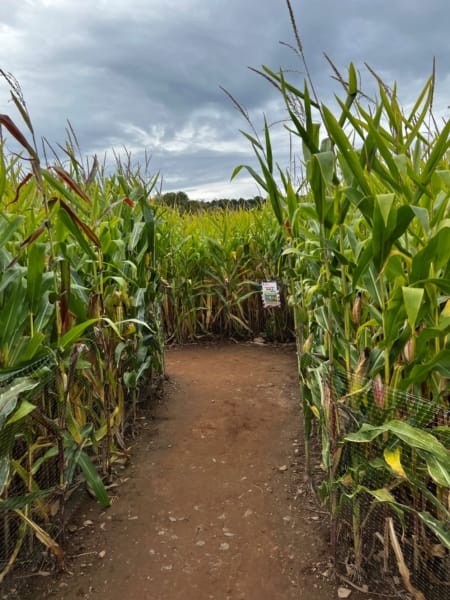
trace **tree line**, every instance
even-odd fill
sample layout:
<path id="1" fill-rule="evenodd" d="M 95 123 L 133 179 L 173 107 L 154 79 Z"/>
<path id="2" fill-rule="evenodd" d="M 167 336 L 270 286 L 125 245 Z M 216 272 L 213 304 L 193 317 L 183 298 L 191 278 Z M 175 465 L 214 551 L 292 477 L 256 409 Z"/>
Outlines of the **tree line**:
<path id="1" fill-rule="evenodd" d="M 223 198 L 219 199 L 215 199 L 211 201 L 197 200 L 190 199 L 187 193 L 183 191 L 169 192 L 156 196 L 157 203 L 177 209 L 181 212 L 198 212 L 207 210 L 222 209 L 234 210 L 243 209 L 250 209 L 258 207 L 265 203 L 265 199 L 259 195 L 249 199 L 244 198 L 234 199 Z"/>

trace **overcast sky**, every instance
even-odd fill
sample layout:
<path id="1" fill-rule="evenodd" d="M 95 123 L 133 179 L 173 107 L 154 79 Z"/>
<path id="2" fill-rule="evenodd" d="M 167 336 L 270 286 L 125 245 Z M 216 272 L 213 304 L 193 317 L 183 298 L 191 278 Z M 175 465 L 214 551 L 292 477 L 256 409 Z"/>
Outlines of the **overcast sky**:
<path id="1" fill-rule="evenodd" d="M 230 184 L 230 174 L 237 164 L 253 162 L 251 147 L 238 131 L 249 127 L 219 86 L 225 87 L 248 111 L 256 127 L 261 128 L 264 113 L 270 123 L 282 118 L 282 105 L 273 87 L 249 70 L 247 66 L 294 69 L 290 76 L 301 88 L 304 75 L 300 61 L 280 41 L 294 44 L 286 0 L 1 0 L 0 29 L 0 68 L 13 74 L 21 85 L 38 137 L 45 137 L 53 144 L 64 144 L 68 119 L 75 131 L 84 156 L 97 154 L 101 157 L 126 149 L 137 162 L 146 153 L 151 156 L 150 173 L 162 172 L 163 191 L 185 190 L 191 198 L 252 197 L 260 191 L 244 174 Z M 436 56 L 437 76 L 436 105 L 444 110 L 450 103 L 450 0 L 291 0 L 309 67 L 321 98 L 328 101 L 339 88 L 323 55 L 325 51 L 344 73 L 351 60 L 361 72 L 364 82 L 371 80 L 363 64 L 367 62 L 389 83 L 397 80 L 401 98 L 406 105 L 431 73 L 432 59 Z M 7 82 L 0 80 L 0 111 L 20 120 L 8 98 Z M 277 159 L 287 167 L 288 147 L 277 143 Z"/>

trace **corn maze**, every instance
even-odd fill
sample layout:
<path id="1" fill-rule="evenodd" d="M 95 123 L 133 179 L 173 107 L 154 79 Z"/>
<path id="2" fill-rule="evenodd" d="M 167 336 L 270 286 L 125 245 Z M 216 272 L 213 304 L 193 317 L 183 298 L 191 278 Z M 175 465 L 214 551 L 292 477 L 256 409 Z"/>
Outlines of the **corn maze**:
<path id="1" fill-rule="evenodd" d="M 322 477 L 316 490 L 330 514 L 330 533 L 337 574 L 363 592 L 369 580 L 401 597 L 443 599 L 448 596 L 450 556 L 450 207 L 449 122 L 438 125 L 432 111 L 435 75 L 430 76 L 414 105 L 405 112 L 396 93 L 374 74 L 378 97 L 371 102 L 362 93 L 353 64 L 345 77 L 332 65 L 344 91 L 337 114 L 319 101 L 308 78 L 301 89 L 288 81 L 284 72 L 263 67 L 262 74 L 277 88 L 287 116 L 286 128 L 302 148 L 305 176 L 299 184 L 275 162 L 268 122 L 260 138 L 254 128 L 246 135 L 260 167 L 237 166 L 234 177 L 246 167 L 266 195 L 268 201 L 252 209 L 183 212 L 158 204 L 157 176 L 119 161 L 111 174 L 95 158 L 86 162 L 80 157 L 75 133 L 69 128 L 64 157 L 44 166 L 37 150 L 31 119 L 17 82 L 5 73 L 19 120 L 0 114 L 1 129 L 21 147 L 21 155 L 7 155 L 0 147 L 0 323 L 0 581 L 42 544 L 60 566 L 64 560 L 64 507 L 72 490 L 83 483 L 105 507 L 109 503 L 107 488 L 113 465 L 126 456 L 127 427 L 164 372 L 164 345 L 220 336 L 240 340 L 262 335 L 269 340 L 285 341 L 296 335 L 300 404 L 304 425 L 307 469 L 312 444 L 320 441 Z M 263 310 L 259 287 L 264 280 L 278 280 L 282 293 L 280 309 Z"/>

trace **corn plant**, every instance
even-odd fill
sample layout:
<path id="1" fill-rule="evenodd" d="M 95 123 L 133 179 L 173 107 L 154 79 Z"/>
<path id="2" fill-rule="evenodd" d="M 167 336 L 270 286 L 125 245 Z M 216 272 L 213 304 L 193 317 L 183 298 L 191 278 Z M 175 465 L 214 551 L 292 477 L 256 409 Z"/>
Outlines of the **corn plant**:
<path id="1" fill-rule="evenodd" d="M 152 376 L 161 374 L 163 369 L 162 329 L 160 325 L 160 291 L 156 251 L 156 209 L 149 204 L 149 197 L 158 177 L 145 178 L 139 171 L 133 173 L 118 163 L 116 175 L 102 179 L 97 159 L 87 169 L 77 157 L 73 131 L 69 130 L 67 167 L 60 162 L 44 167 L 38 154 L 31 120 L 19 86 L 11 76 L 3 73 L 11 87 L 11 96 L 25 127 L 26 135 L 8 115 L 0 115 L 0 123 L 23 149 L 27 163 L 16 157 L 8 161 L 2 149 L 0 163 L 0 188 L 3 208 L 0 217 L 0 228 L 2 273 L 0 279 L 0 317 L 2 325 L 0 340 L 0 506 L 3 519 L 3 547 L 12 552 L 2 567 L 1 579 L 10 570 L 24 543 L 32 545 L 35 538 L 49 547 L 59 562 L 63 562 L 63 550 L 45 530 L 56 514 L 63 529 L 65 498 L 81 474 L 102 505 L 110 504 L 103 479 L 110 475 L 114 460 L 126 453 L 124 429 L 130 415 L 135 414 L 139 391 Z"/>
<path id="2" fill-rule="evenodd" d="M 179 342 L 213 336 L 226 336 L 241 339 L 251 338 L 262 332 L 272 339 L 283 339 L 287 334 L 289 319 L 285 310 L 272 314 L 264 313 L 260 298 L 260 284 L 262 280 L 277 278 L 281 256 L 280 238 L 271 213 L 264 206 L 246 210 L 233 211 L 215 208 L 193 213 L 164 208 L 158 241 L 161 251 L 160 271 L 165 291 L 162 308 L 167 339 Z"/>
<path id="3" fill-rule="evenodd" d="M 434 74 L 430 77 L 408 115 L 400 107 L 396 86 L 391 90 L 369 69 L 378 83 L 379 99 L 372 102 L 360 91 L 356 70 L 351 63 L 347 79 L 330 63 L 346 94 L 338 99 L 338 116 L 318 100 L 310 77 L 300 90 L 288 81 L 284 72 L 263 67 L 261 73 L 278 89 L 286 110 L 288 133 L 301 142 L 306 179 L 297 189 L 290 175 L 279 168 L 273 157 L 269 125 L 265 121 L 263 135 L 245 133 L 254 150 L 261 170 L 260 174 L 251 167 L 237 166 L 234 177 L 245 167 L 266 191 L 284 239 L 285 275 L 295 313 L 300 378 L 307 450 L 314 420 L 321 424 L 322 464 L 326 474 L 320 493 L 328 500 L 332 517 L 332 542 L 336 549 L 339 532 L 337 525 L 345 523 L 349 512 L 353 546 L 353 574 L 356 579 L 363 577 L 365 551 L 370 543 L 368 525 L 380 502 L 383 506 L 382 518 L 387 522 L 392 509 L 414 540 L 405 550 L 417 575 L 429 556 L 424 549 L 439 543 L 444 556 L 450 549 L 447 500 L 449 495 L 448 352 L 449 247 L 448 242 L 448 159 L 450 123 L 438 130 L 431 112 L 434 89 Z M 385 554 L 394 541 L 386 525 L 381 533 Z M 298 54 L 305 60 L 294 20 Z"/>

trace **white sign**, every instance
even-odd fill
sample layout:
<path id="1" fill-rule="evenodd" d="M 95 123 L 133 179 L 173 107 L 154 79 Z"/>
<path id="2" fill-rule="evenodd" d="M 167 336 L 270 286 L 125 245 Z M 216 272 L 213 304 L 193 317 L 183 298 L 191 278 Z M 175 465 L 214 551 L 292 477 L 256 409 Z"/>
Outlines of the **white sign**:
<path id="1" fill-rule="evenodd" d="M 280 295 L 277 282 L 275 281 L 263 281 L 261 284 L 261 290 L 263 305 L 264 308 L 275 308 L 281 306 L 280 299 Z"/>

